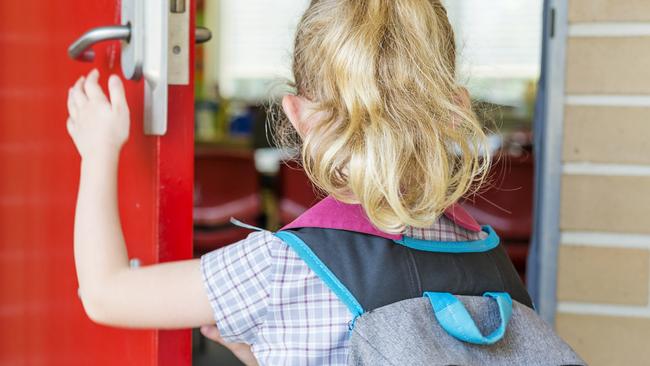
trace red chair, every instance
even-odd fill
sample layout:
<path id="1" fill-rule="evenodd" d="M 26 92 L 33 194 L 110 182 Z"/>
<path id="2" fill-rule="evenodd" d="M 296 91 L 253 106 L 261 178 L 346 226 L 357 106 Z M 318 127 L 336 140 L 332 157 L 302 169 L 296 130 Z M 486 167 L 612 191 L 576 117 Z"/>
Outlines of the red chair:
<path id="1" fill-rule="evenodd" d="M 284 225 L 290 223 L 309 208 L 325 196 L 313 186 L 304 171 L 299 164 L 293 161 L 288 161 L 281 163 L 279 174 L 279 212 L 280 222 Z"/>
<path id="2" fill-rule="evenodd" d="M 479 223 L 491 225 L 499 235 L 509 255 L 520 275 L 524 278 L 532 226 L 533 198 L 534 170 L 532 153 L 525 152 L 522 156 L 517 157 L 505 154 L 497 155 L 487 181 L 478 194 L 463 201 L 462 205 Z"/>
<path id="3" fill-rule="evenodd" d="M 194 242 L 195 254 L 202 254 L 245 238 L 251 231 L 230 224 L 230 218 L 233 217 L 253 225 L 259 225 L 261 214 L 261 201 L 259 177 L 255 167 L 253 153 L 248 151 L 242 151 L 219 148 L 197 146 L 195 154 L 194 219 Z"/>

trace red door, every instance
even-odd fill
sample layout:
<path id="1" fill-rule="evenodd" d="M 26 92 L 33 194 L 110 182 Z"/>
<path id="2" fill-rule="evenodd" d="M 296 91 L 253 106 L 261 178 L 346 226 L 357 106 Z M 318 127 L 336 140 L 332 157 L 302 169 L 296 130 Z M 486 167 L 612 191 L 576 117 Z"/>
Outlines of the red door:
<path id="1" fill-rule="evenodd" d="M 104 86 L 109 73 L 121 74 L 119 42 L 105 42 L 95 46 L 96 58 L 91 64 L 71 60 L 66 53 L 69 44 L 90 28 L 120 23 L 120 0 L 68 0 L 62 1 L 14 0 L 0 2 L 0 365 L 187 365 L 191 363 L 190 331 L 141 331 L 114 329 L 94 324 L 86 316 L 77 295 L 77 283 L 73 260 L 73 217 L 78 184 L 80 159 L 65 129 L 67 88 L 81 75 L 96 67 L 100 69 Z M 143 135 L 143 82 L 125 81 L 132 114 L 131 136 L 121 155 L 119 186 L 121 218 L 130 256 L 146 264 L 191 257 L 192 240 L 193 114 L 193 74 L 190 70 L 190 86 L 169 86 L 168 130 L 164 136 L 156 137 Z M 190 0 L 190 30 L 194 27 L 194 0 Z M 193 32 L 191 32 L 190 62 L 193 66 Z"/>

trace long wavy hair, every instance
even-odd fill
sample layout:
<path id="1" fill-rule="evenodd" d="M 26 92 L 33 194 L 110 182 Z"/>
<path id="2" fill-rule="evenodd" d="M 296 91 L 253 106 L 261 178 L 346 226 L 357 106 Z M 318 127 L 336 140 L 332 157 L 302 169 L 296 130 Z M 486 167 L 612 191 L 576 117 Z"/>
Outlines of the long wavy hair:
<path id="1" fill-rule="evenodd" d="M 473 189 L 484 179 L 490 163 L 486 136 L 470 104 L 461 102 L 463 90 L 457 83 L 455 74 L 456 54 L 454 34 L 445 9 L 439 0 L 313 0 L 299 23 L 295 43 L 293 61 L 294 91 L 312 102 L 320 118 L 298 142 L 285 119 L 276 128 L 276 137 L 282 145 L 298 144 L 304 169 L 313 183 L 322 190 L 344 202 L 361 204 L 372 223 L 384 232 L 399 233 L 407 226 L 429 227 L 444 210 Z"/>

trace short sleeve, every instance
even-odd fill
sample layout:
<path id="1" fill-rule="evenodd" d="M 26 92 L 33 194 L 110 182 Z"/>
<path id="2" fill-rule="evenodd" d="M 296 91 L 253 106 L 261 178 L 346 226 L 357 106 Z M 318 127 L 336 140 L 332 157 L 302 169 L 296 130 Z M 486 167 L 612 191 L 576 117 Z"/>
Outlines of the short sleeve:
<path id="1" fill-rule="evenodd" d="M 250 234 L 246 239 L 206 254 L 201 257 L 201 269 L 204 283 L 214 314 L 216 324 L 223 338 L 228 342 L 241 342 L 250 344 L 254 343 L 258 328 L 262 325 L 266 314 L 269 298 L 269 280 L 271 268 L 271 252 L 270 243 L 274 238 L 270 232 L 262 231 Z"/>

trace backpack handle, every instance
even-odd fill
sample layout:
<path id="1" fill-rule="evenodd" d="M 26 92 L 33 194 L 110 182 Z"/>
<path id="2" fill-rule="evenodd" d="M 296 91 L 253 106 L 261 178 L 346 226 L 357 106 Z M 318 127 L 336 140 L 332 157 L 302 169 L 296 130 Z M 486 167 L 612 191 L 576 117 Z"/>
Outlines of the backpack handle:
<path id="1" fill-rule="evenodd" d="M 497 303 L 500 316 L 500 326 L 487 336 L 483 336 L 468 312 L 463 303 L 450 293 L 440 292 L 426 292 L 422 295 L 429 298 L 434 311 L 434 315 L 443 329 L 453 337 L 465 342 L 481 345 L 490 345 L 496 343 L 505 335 L 506 327 L 510 319 L 512 312 L 512 300 L 509 294 L 504 292 L 486 292 L 482 296 L 493 298 Z"/>

